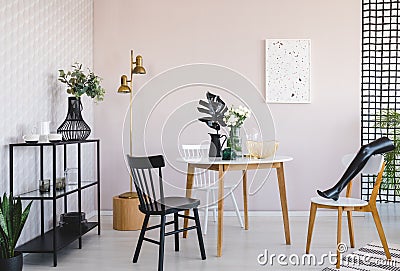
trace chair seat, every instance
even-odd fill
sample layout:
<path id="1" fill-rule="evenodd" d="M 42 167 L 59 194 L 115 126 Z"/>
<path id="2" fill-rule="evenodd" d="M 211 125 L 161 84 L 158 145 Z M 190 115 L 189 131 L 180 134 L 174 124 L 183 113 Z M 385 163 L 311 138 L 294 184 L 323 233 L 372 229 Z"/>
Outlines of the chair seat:
<path id="1" fill-rule="evenodd" d="M 162 204 L 158 201 L 157 200 L 157 205 L 155 209 L 150 211 L 151 212 L 147 211 L 139 205 L 139 209 L 144 213 L 154 213 L 152 214 L 166 213 L 164 214 L 174 213 L 180 210 L 185 210 L 189 209 L 196 208 L 200 205 L 200 200 L 198 199 L 189 198 L 185 197 L 165 197 L 164 200 L 165 212 L 161 212 L 162 208 L 161 209 Z"/>
<path id="2" fill-rule="evenodd" d="M 332 200 L 333 199 L 328 199 L 318 196 L 316 197 L 311 198 L 311 202 L 322 205 L 337 207 L 359 207 L 368 205 L 368 202 L 360 199 L 353 198 L 341 197 L 336 201 Z"/>

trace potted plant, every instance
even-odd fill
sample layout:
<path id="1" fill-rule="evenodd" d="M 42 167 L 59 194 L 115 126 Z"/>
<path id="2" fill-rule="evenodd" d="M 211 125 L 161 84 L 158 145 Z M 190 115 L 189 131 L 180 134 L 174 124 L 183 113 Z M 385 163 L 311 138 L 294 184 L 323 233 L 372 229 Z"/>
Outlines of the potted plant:
<path id="1" fill-rule="evenodd" d="M 77 98 L 79 98 L 85 94 L 89 97 L 94 99 L 98 102 L 104 99 L 105 90 L 100 85 L 102 79 L 93 73 L 89 68 L 87 73 L 84 72 L 82 68 L 82 64 L 76 62 L 72 66 L 73 70 L 65 72 L 64 70 L 59 70 L 59 75 L 58 80 L 63 83 L 67 85 L 67 93 L 72 95 Z"/>
<path id="2" fill-rule="evenodd" d="M 15 252 L 16 245 L 26 221 L 32 204 L 32 200 L 22 212 L 22 204 L 20 198 L 13 199 L 12 193 L 8 198 L 4 192 L 3 199 L 0 198 L 0 270 L 15 271 L 21 271 L 23 263 L 22 254 L 23 253 Z"/>
<path id="3" fill-rule="evenodd" d="M 383 177 L 383 181 L 381 187 L 382 191 L 383 190 L 393 189 L 397 196 L 400 194 L 400 183 L 398 178 L 400 177 L 400 167 L 399 163 L 398 158 L 400 154 L 400 113 L 399 113 L 392 109 L 387 110 L 382 110 L 379 114 L 375 121 L 375 126 L 383 131 L 392 140 L 393 140 L 396 147 L 394 151 L 390 152 L 384 154 L 386 165 Z"/>
<path id="4" fill-rule="evenodd" d="M 87 73 L 85 73 L 80 63 L 76 63 L 72 65 L 73 70 L 69 71 L 59 70 L 59 75 L 58 80 L 67 85 L 67 93 L 71 95 L 68 99 L 68 112 L 65 120 L 56 131 L 61 134 L 62 134 L 63 140 L 71 141 L 78 140 L 85 140 L 90 134 L 91 130 L 87 123 L 83 120 L 81 112 L 83 108 L 82 107 L 81 98 L 84 94 L 98 102 L 104 99 L 105 90 L 100 86 L 101 78 L 95 75 L 89 68 Z"/>

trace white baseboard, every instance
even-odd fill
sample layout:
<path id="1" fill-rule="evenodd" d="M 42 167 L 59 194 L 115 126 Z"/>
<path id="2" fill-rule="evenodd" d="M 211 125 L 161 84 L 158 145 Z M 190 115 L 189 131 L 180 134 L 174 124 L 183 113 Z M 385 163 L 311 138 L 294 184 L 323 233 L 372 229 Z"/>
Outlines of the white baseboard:
<path id="1" fill-rule="evenodd" d="M 282 217 L 282 212 L 280 211 L 249 211 L 249 217 Z M 309 217 L 309 211 L 289 211 L 289 216 L 292 217 Z M 317 216 L 322 217 L 335 217 L 337 216 L 337 212 L 333 211 L 324 211 L 322 210 L 317 212 Z M 113 215 L 113 211 L 109 210 L 104 210 L 100 212 L 102 216 L 111 216 Z M 233 217 L 237 214 L 233 211 L 224 211 L 224 216 L 227 217 Z M 354 212 L 353 215 L 355 217 L 361 217 L 365 216 L 364 213 L 356 212 Z M 213 212 L 209 210 L 209 216 L 213 216 Z M 242 217 L 243 216 L 243 212 L 241 212 Z M 345 211 L 343 215 L 346 215 Z"/>
<path id="2" fill-rule="evenodd" d="M 111 210 L 104 210 L 100 211 L 100 214 L 103 216 L 112 216 L 113 215 L 113 211 Z"/>
<path id="3" fill-rule="evenodd" d="M 89 219 L 94 217 L 97 216 L 97 210 L 94 210 L 89 213 L 86 213 L 86 218 Z"/>

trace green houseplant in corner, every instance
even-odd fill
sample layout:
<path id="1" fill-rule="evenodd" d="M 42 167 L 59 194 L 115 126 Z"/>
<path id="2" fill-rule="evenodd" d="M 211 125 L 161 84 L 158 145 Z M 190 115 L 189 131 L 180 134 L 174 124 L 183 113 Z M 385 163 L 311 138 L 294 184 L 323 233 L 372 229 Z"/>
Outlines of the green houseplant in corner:
<path id="1" fill-rule="evenodd" d="M 22 204 L 20 198 L 13 199 L 12 193 L 8 198 L 4 192 L 3 199 L 0 198 L 0 270 L 15 271 L 21 271 L 23 263 L 22 254 L 23 253 L 15 252 L 16 245 L 26 221 L 32 204 L 32 202 L 29 203 L 26 208 L 22 211 Z"/>
<path id="2" fill-rule="evenodd" d="M 392 109 L 380 111 L 378 116 L 375 121 L 375 127 L 379 128 L 385 134 L 392 140 L 393 140 L 396 147 L 394 151 L 384 154 L 386 165 L 383 177 L 383 181 L 381 187 L 382 190 L 394 190 L 396 195 L 400 195 L 400 183 L 399 179 L 400 175 L 400 167 L 398 159 L 400 155 L 400 113 L 399 113 Z"/>

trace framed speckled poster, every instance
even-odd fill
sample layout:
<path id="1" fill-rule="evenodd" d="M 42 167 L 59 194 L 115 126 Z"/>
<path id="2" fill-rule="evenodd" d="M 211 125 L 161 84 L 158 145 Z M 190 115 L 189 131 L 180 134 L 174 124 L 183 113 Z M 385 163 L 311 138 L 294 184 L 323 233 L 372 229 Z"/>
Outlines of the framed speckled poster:
<path id="1" fill-rule="evenodd" d="M 311 41 L 308 39 L 268 39 L 265 41 L 266 57 L 266 101 L 269 103 L 311 103 L 310 86 L 310 53 Z"/>

